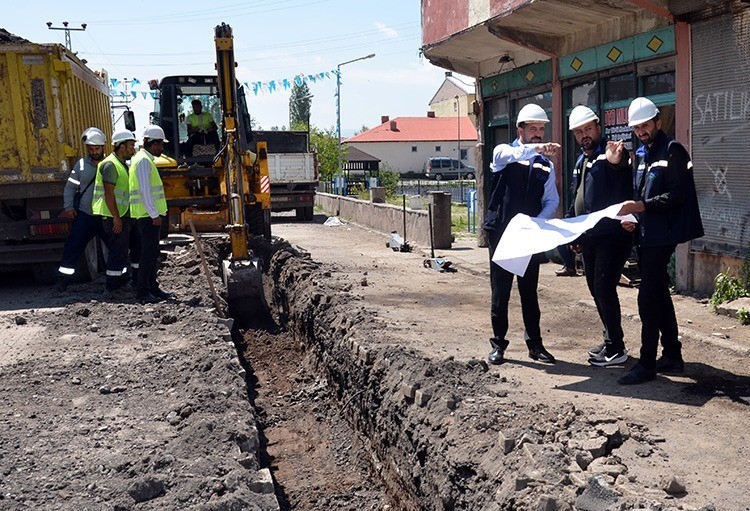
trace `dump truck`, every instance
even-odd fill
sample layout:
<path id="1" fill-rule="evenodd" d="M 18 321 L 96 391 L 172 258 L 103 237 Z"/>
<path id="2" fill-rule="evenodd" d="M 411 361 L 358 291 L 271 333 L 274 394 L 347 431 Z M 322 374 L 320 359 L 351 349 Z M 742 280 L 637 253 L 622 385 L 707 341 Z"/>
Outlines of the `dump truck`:
<path id="1" fill-rule="evenodd" d="M 87 127 L 96 126 L 106 133 L 113 132 L 107 72 L 91 70 L 75 55 L 60 44 L 36 44 L 0 30 L 0 131 L 3 135 L 0 139 L 0 271 L 32 270 L 38 281 L 47 283 L 55 279 L 65 240 L 69 234 L 72 221 L 58 218 L 62 210 L 64 185 L 74 164 L 84 153 L 81 135 Z M 76 274 L 94 278 L 98 268 L 97 240 L 92 240 L 79 264 Z"/>
<path id="2" fill-rule="evenodd" d="M 272 211 L 295 211 L 297 219 L 308 221 L 313 219 L 314 198 L 318 181 L 317 162 L 316 155 L 309 150 L 309 133 L 305 131 L 263 131 L 257 130 L 252 132 L 253 139 L 267 143 L 268 153 L 269 174 L 271 185 L 271 199 Z"/>

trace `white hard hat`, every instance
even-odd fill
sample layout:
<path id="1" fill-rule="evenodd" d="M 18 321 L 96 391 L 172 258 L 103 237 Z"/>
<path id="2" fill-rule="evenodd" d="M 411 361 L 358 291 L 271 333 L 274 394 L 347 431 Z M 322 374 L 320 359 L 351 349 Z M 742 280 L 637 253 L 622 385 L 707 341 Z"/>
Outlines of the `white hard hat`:
<path id="1" fill-rule="evenodd" d="M 546 123 L 550 121 L 545 111 L 538 105 L 531 103 L 521 108 L 518 114 L 516 125 L 518 127 L 521 123 L 528 122 L 541 122 Z"/>
<path id="2" fill-rule="evenodd" d="M 652 101 L 644 97 L 638 97 L 631 102 L 628 110 L 629 126 L 632 127 L 652 119 L 659 114 L 659 110 Z"/>
<path id="3" fill-rule="evenodd" d="M 128 130 L 122 130 L 113 133 L 112 140 L 113 146 L 123 142 L 131 140 L 136 142 L 136 137 L 134 133 Z"/>
<path id="4" fill-rule="evenodd" d="M 166 138 L 163 130 L 160 126 L 154 125 L 150 125 L 145 128 L 143 135 L 144 138 L 153 139 L 159 139 L 165 142 L 169 142 Z"/>
<path id="5" fill-rule="evenodd" d="M 599 121 L 598 117 L 593 110 L 586 106 L 579 105 L 572 110 L 569 116 L 569 129 L 571 131 L 592 121 Z"/>
<path id="6" fill-rule="evenodd" d="M 104 134 L 99 128 L 91 127 L 84 131 L 82 135 L 82 139 L 85 144 L 88 145 L 102 146 L 106 144 L 106 138 Z"/>

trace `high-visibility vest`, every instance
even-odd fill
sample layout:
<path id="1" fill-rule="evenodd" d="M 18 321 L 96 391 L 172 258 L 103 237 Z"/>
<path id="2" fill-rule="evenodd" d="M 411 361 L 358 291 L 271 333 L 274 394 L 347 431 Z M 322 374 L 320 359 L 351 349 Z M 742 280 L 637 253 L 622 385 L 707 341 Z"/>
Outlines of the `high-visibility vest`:
<path id="1" fill-rule="evenodd" d="M 136 170 L 140 162 L 145 159 L 148 160 L 151 169 L 149 183 L 150 191 L 159 215 L 165 215 L 167 211 L 167 204 L 162 181 L 156 166 L 145 150 L 141 149 L 131 160 L 129 176 L 130 194 L 130 215 L 133 219 L 150 217 L 144 205 L 144 200 L 141 192 L 140 185 Z"/>
<path id="2" fill-rule="evenodd" d="M 93 190 L 92 209 L 94 215 L 109 217 L 113 217 L 105 200 L 105 192 L 103 178 L 101 171 L 103 165 L 107 162 L 113 163 L 117 172 L 117 179 L 115 185 L 114 194 L 118 212 L 120 217 L 124 216 L 127 212 L 129 207 L 129 182 L 128 171 L 124 164 L 112 153 L 98 164 Z"/>
<path id="3" fill-rule="evenodd" d="M 213 120 L 212 115 L 208 112 L 203 112 L 199 115 L 194 113 L 188 116 L 188 122 L 193 128 L 197 128 L 201 130 L 208 130 L 210 127 Z"/>

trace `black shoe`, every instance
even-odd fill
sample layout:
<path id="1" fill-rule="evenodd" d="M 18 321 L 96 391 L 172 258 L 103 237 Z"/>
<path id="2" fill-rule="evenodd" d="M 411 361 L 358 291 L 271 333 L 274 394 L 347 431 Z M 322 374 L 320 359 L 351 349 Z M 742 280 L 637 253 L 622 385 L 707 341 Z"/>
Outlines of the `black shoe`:
<path id="1" fill-rule="evenodd" d="M 136 300 L 141 304 L 152 303 L 157 303 L 163 300 L 149 293 L 146 294 L 141 294 L 136 296 Z"/>
<path id="2" fill-rule="evenodd" d="M 174 295 L 174 293 L 172 292 L 165 291 L 158 288 L 156 290 L 152 290 L 151 293 L 154 296 L 162 300 L 167 300 L 171 299 Z"/>
<path id="3" fill-rule="evenodd" d="M 556 360 L 553 355 L 546 350 L 542 345 L 533 347 L 529 347 L 528 355 L 531 359 L 542 362 L 553 364 L 557 361 Z"/>
<path id="4" fill-rule="evenodd" d="M 491 364 L 498 365 L 504 363 L 504 353 L 507 348 L 510 342 L 506 340 L 499 340 L 494 337 L 489 340 L 493 348 L 488 357 L 488 362 Z"/>
<path id="5" fill-rule="evenodd" d="M 638 363 L 632 370 L 617 380 L 620 385 L 631 385 L 644 383 L 653 380 L 656 375 L 656 370 L 648 370 Z"/>
<path id="6" fill-rule="evenodd" d="M 602 342 L 601 344 L 588 350 L 588 355 L 591 357 L 595 357 L 599 356 L 603 352 L 606 347 L 606 343 Z"/>
<path id="7" fill-rule="evenodd" d="M 577 272 L 575 268 L 563 266 L 563 267 L 558 270 L 555 271 L 555 275 L 558 276 L 577 276 Z"/>
<path id="8" fill-rule="evenodd" d="M 680 358 L 673 358 L 662 356 L 656 363 L 656 373 L 684 373 L 684 361 Z"/>

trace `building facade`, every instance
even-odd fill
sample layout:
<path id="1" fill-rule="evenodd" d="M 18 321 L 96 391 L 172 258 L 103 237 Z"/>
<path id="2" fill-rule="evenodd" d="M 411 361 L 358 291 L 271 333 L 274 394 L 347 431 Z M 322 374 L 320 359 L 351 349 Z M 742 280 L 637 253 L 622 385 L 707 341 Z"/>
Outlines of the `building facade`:
<path id="1" fill-rule="evenodd" d="M 638 146 L 627 124 L 627 107 L 634 96 L 647 96 L 661 108 L 664 130 L 687 146 L 692 154 L 695 178 L 706 236 L 678 247 L 676 273 L 678 290 L 710 294 L 715 275 L 731 266 L 738 266 L 747 255 L 750 238 L 750 106 L 750 1 L 641 0 L 569 2 L 558 0 L 454 0 L 422 0 L 423 53 L 438 66 L 476 78 L 478 143 L 475 153 L 480 204 L 484 204 L 488 167 L 494 145 L 514 139 L 516 114 L 526 103 L 535 102 L 547 110 L 551 120 L 548 138 L 563 145 L 563 154 L 555 164 L 564 205 L 569 201 L 570 174 L 578 149 L 567 128 L 567 115 L 576 105 L 586 105 L 597 111 L 608 138 L 625 140 L 629 147 Z"/>

